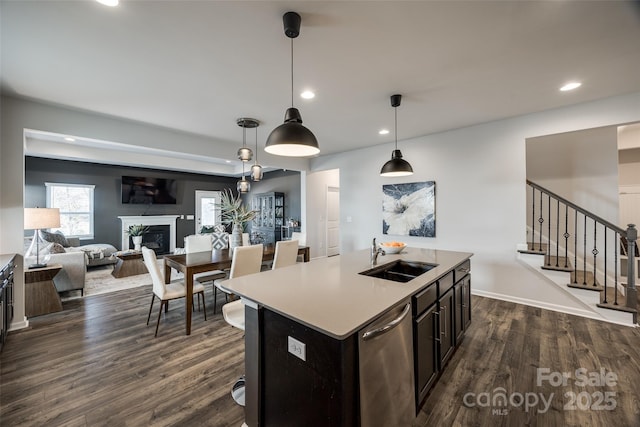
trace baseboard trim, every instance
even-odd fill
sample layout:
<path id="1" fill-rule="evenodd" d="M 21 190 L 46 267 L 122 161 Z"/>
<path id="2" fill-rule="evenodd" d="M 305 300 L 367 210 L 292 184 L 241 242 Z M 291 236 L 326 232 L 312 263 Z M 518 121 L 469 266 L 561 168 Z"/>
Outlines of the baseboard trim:
<path id="1" fill-rule="evenodd" d="M 601 317 L 594 313 L 586 310 L 582 310 L 564 306 L 523 298 L 481 290 L 472 287 L 471 294 L 483 297 L 516 303 L 539 308 L 588 318 L 629 327 L 636 327 L 636 325 L 615 321 Z"/>
<path id="2" fill-rule="evenodd" d="M 28 317 L 24 317 L 22 321 L 17 321 L 14 319 L 11 323 L 10 327 L 7 332 L 9 332 L 26 328 L 30 327 L 29 326 L 29 322 L 27 318 Z"/>

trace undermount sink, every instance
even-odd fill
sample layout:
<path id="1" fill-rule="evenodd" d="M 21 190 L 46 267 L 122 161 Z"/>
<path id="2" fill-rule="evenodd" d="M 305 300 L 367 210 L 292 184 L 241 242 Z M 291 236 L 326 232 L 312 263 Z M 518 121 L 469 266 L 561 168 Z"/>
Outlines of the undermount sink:
<path id="1" fill-rule="evenodd" d="M 438 264 L 433 264 L 415 261 L 400 260 L 396 260 L 370 269 L 359 273 L 359 274 L 393 281 L 405 283 L 436 267 Z"/>

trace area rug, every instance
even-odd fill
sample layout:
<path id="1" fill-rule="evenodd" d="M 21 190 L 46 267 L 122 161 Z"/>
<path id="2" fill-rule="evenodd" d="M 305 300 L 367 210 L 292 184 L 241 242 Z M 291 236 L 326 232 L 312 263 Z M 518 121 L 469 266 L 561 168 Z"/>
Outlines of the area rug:
<path id="1" fill-rule="evenodd" d="M 112 264 L 88 269 L 85 279 L 85 284 L 84 295 L 89 296 L 118 291 L 146 285 L 152 285 L 152 280 L 149 273 L 120 278 L 116 278 L 111 275 L 113 268 Z M 174 270 L 172 273 L 172 279 L 183 278 L 182 273 L 178 273 Z M 163 260 L 158 260 L 158 264 L 162 271 L 164 268 Z"/>

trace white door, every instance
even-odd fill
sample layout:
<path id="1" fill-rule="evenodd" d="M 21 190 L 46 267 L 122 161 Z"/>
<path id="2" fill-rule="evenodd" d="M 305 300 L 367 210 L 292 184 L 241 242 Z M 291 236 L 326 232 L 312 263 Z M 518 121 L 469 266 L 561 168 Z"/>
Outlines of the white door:
<path id="1" fill-rule="evenodd" d="M 327 187 L 327 228 L 326 233 L 327 239 L 326 243 L 327 251 L 327 256 L 339 255 L 339 218 L 340 214 L 339 187 Z"/>
<path id="2" fill-rule="evenodd" d="M 203 227 L 212 227 L 221 224 L 221 211 L 220 209 L 221 191 L 211 191 L 195 190 L 195 204 L 196 208 L 195 221 L 195 233 L 200 235 Z"/>

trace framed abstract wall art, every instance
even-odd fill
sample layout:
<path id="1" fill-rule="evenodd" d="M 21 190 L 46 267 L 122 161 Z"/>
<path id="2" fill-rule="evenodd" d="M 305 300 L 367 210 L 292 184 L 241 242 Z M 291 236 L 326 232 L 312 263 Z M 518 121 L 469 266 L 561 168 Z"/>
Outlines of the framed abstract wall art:
<path id="1" fill-rule="evenodd" d="M 426 182 L 383 185 L 383 201 L 382 205 L 383 217 L 383 234 L 416 236 L 425 237 L 435 237 L 436 226 L 435 217 L 435 181 L 426 181 Z"/>

